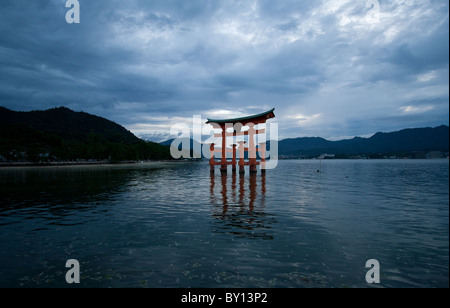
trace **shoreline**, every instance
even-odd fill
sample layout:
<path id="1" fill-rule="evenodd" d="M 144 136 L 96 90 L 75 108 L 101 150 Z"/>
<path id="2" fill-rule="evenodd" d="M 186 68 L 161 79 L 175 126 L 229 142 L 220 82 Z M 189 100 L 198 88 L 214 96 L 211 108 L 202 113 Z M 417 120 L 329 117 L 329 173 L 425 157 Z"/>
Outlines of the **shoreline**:
<path id="1" fill-rule="evenodd" d="M 18 163 L 17 162 L 11 163 L 0 163 L 0 170 L 13 169 L 20 169 L 43 168 L 41 169 L 50 168 L 69 168 L 71 167 L 76 168 L 89 167 L 124 168 L 131 168 L 129 167 L 137 168 L 156 167 L 190 162 L 191 161 L 163 160 L 156 160 L 154 161 L 127 161 L 116 163 L 112 163 L 108 161 L 88 162 L 63 162 L 41 163 L 22 162 Z"/>

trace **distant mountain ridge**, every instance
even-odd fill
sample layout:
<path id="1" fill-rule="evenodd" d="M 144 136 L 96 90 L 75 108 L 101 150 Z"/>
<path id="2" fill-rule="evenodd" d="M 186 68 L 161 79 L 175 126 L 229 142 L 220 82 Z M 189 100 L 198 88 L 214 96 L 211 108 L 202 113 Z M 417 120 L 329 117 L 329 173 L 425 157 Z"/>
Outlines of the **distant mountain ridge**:
<path id="1" fill-rule="evenodd" d="M 307 137 L 281 140 L 279 143 L 279 154 L 289 156 L 313 156 L 325 153 L 354 155 L 361 154 L 382 154 L 386 155 L 393 154 L 400 154 L 418 151 L 422 151 L 426 152 L 433 151 L 449 152 L 449 127 L 444 125 L 433 128 L 413 128 L 387 133 L 379 132 L 369 138 L 356 137 L 352 139 L 336 141 L 331 141 L 318 137 Z"/>
<path id="2" fill-rule="evenodd" d="M 55 108 L 43 111 L 33 111 L 25 112 L 13 111 L 0 106 L 0 161 L 12 162 L 17 161 L 30 161 L 35 162 L 85 160 L 107 160 L 114 162 L 128 160 L 171 159 L 169 148 L 155 143 L 142 140 L 120 125 L 104 118 L 83 112 L 76 112 L 64 107 Z"/>

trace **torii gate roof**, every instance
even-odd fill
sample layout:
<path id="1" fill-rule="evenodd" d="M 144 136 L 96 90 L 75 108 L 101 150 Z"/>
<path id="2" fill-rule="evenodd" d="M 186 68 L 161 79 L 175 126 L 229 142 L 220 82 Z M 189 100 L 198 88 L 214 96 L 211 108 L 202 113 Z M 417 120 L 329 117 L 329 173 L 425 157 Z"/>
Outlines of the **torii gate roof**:
<path id="1" fill-rule="evenodd" d="M 209 119 L 208 117 L 206 124 L 214 123 L 221 124 L 232 123 L 230 124 L 241 123 L 245 126 L 246 124 L 251 123 L 257 124 L 261 123 L 265 123 L 268 119 L 275 118 L 275 116 L 274 112 L 275 108 L 271 109 L 271 110 L 255 115 L 238 118 L 232 119 Z"/>

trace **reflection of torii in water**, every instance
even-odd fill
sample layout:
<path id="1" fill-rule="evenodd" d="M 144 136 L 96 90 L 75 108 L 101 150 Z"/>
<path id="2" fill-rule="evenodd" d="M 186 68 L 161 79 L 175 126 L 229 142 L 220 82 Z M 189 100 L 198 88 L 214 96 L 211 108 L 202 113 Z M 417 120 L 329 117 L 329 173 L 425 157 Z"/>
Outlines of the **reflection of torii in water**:
<path id="1" fill-rule="evenodd" d="M 231 178 L 231 195 L 232 199 L 229 201 L 227 186 L 227 182 L 228 176 L 222 173 L 221 178 L 221 189 L 222 203 L 224 208 L 228 207 L 229 203 L 238 204 L 242 206 L 246 206 L 245 197 L 245 176 L 241 174 L 239 177 L 239 198 L 240 199 L 236 200 L 236 174 L 233 174 Z M 257 175 L 250 175 L 248 179 L 249 183 L 248 187 L 249 189 L 249 198 L 248 205 L 251 212 L 254 206 L 255 200 L 257 196 L 257 192 L 256 189 L 258 185 L 257 182 Z M 263 206 L 265 202 L 266 184 L 266 180 L 265 175 L 261 175 L 261 200 Z M 211 200 L 216 199 L 214 191 L 215 187 L 215 174 L 210 174 L 211 184 L 210 188 L 211 196 Z"/>
<path id="2" fill-rule="evenodd" d="M 273 237 L 266 232 L 270 229 L 270 225 L 274 221 L 264 212 L 266 188 L 266 180 L 265 175 L 259 177 L 254 174 L 250 174 L 247 178 L 244 174 L 239 175 L 239 181 L 237 184 L 237 177 L 235 172 L 231 177 L 231 190 L 228 189 L 230 185 L 229 181 L 230 177 L 222 173 L 220 180 L 220 201 L 216 194 L 216 179 L 214 174 L 211 174 L 211 184 L 210 189 L 211 197 L 211 201 L 217 210 L 213 216 L 223 223 L 219 229 L 225 230 L 226 232 L 241 236 L 258 237 L 269 239 Z M 258 184 L 258 178 L 262 180 Z"/>

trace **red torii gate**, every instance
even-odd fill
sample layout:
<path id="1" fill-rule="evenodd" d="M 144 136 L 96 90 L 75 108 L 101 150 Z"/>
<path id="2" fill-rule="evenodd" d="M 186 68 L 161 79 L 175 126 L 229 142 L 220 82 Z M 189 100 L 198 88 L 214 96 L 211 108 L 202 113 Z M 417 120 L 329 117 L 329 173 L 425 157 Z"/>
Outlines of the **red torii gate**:
<path id="1" fill-rule="evenodd" d="M 209 119 L 205 124 L 210 124 L 215 128 L 221 128 L 221 134 L 214 134 L 214 137 L 218 138 L 222 138 L 222 148 L 216 150 L 213 142 L 210 147 L 210 152 L 211 156 L 210 161 L 210 172 L 214 172 L 214 166 L 219 165 L 221 166 L 220 171 L 226 174 L 228 165 L 232 165 L 233 172 L 236 172 L 236 167 L 237 163 L 236 156 L 236 148 L 237 144 L 232 144 L 232 150 L 226 150 L 226 137 L 248 136 L 248 147 L 245 146 L 245 141 L 236 142 L 239 144 L 239 173 L 245 173 L 244 166 L 248 165 L 250 169 L 250 173 L 257 173 L 257 165 L 262 165 L 261 171 L 265 172 L 265 161 L 266 142 L 259 143 L 258 149 L 255 144 L 254 136 L 258 134 L 263 134 L 267 131 L 264 129 L 255 129 L 255 125 L 267 123 L 266 121 L 275 117 L 275 108 L 263 113 L 246 117 L 231 119 Z M 215 161 L 214 153 L 221 153 L 221 161 Z M 232 161 L 227 161 L 226 153 L 231 153 L 233 153 Z M 260 152 L 261 161 L 258 162 L 256 158 L 256 152 Z M 249 161 L 245 161 L 244 152 L 248 152 Z M 250 128 L 246 131 L 240 130 L 245 126 Z M 226 132 L 227 128 L 233 128 L 233 132 Z"/>

